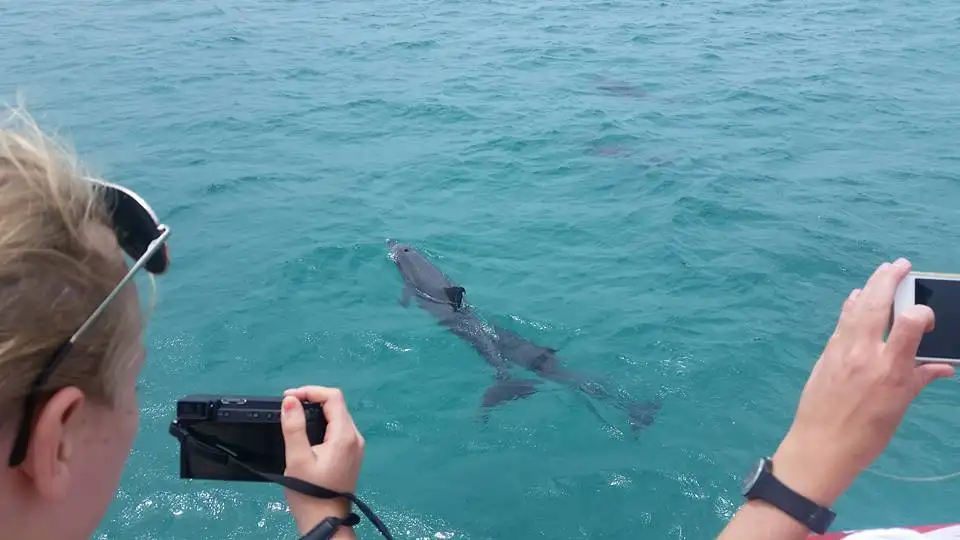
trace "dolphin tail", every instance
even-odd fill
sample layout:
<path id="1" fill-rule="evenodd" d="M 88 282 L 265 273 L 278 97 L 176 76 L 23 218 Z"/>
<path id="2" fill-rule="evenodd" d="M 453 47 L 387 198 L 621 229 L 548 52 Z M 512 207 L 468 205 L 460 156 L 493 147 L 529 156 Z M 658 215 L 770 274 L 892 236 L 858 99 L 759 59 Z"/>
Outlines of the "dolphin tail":
<path id="1" fill-rule="evenodd" d="M 521 379 L 498 379 L 492 386 L 487 389 L 483 396 L 482 404 L 484 408 L 491 408 L 504 402 L 526 398 L 534 394 L 540 381 Z"/>
<path id="2" fill-rule="evenodd" d="M 556 349 L 538 345 L 501 326 L 494 325 L 494 330 L 498 337 L 498 349 L 503 357 L 526 367 L 555 382 L 565 384 L 583 395 L 585 402 L 592 413 L 605 424 L 610 425 L 597 410 L 590 398 L 601 400 L 611 400 L 615 396 L 608 391 L 603 384 L 562 368 L 556 363 Z M 650 401 L 639 400 L 626 402 L 615 400 L 615 405 L 627 413 L 631 432 L 636 433 L 650 426 L 654 421 L 662 405 L 662 398 L 658 397 Z"/>

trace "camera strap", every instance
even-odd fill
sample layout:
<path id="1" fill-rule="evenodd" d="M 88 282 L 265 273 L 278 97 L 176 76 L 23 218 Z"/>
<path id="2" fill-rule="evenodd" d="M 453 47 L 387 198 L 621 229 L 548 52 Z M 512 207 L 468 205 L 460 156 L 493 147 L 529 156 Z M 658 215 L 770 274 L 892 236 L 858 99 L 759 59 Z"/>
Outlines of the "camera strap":
<path id="1" fill-rule="evenodd" d="M 302 494 L 316 498 L 329 499 L 340 497 L 350 500 L 363 513 L 387 540 L 394 540 L 385 525 L 375 513 L 352 493 L 335 491 L 300 479 L 261 471 L 245 463 L 231 450 L 217 443 L 207 441 L 191 431 L 173 421 L 170 425 L 170 433 L 182 443 L 191 445 L 199 452 L 222 465 L 238 467 L 269 482 L 275 483 Z M 356 524 L 359 518 L 348 516 L 344 523 L 352 522 Z"/>

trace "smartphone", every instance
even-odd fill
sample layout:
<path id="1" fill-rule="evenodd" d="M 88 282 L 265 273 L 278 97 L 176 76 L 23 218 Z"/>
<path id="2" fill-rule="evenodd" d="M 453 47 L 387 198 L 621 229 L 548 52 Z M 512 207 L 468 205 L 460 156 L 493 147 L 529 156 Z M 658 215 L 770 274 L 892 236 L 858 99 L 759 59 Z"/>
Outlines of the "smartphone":
<path id="1" fill-rule="evenodd" d="M 285 446 L 280 421 L 282 396 L 249 396 L 189 395 L 178 400 L 176 406 L 176 419 L 171 426 L 171 433 L 182 430 L 209 444 L 219 445 L 229 450 L 236 458 L 263 473 L 282 474 L 285 468 Z M 223 458 L 209 454 L 181 441 L 180 446 L 180 478 L 195 479 L 262 482 L 266 480 L 238 466 L 229 466 Z M 326 422 L 320 403 L 302 402 L 306 416 L 306 432 L 311 445 L 321 444 L 325 433 Z"/>
<path id="2" fill-rule="evenodd" d="M 912 305 L 919 304 L 927 305 L 933 310 L 935 317 L 935 329 L 923 335 L 918 349 L 916 361 L 923 363 L 947 363 L 960 365 L 960 274 L 912 272 L 901 283 L 896 292 L 894 302 L 894 317 Z"/>

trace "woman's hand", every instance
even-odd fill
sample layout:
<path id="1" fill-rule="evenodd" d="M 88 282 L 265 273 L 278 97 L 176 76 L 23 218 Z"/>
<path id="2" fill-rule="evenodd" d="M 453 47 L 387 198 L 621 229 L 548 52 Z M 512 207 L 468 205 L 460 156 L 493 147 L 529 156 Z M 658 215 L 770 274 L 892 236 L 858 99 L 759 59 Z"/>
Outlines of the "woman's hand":
<path id="1" fill-rule="evenodd" d="M 282 403 L 281 422 L 285 444 L 286 463 L 285 476 L 295 477 L 334 491 L 350 493 L 355 492 L 363 458 L 364 440 L 354 424 L 340 390 L 316 386 L 306 386 L 295 389 L 287 390 Z M 304 535 L 329 516 L 346 517 L 350 511 L 350 502 L 344 498 L 328 499 L 319 499 L 285 489 L 285 495 L 300 534 Z M 311 447 L 306 431 L 305 417 L 301 400 L 321 404 L 327 424 L 323 443 Z M 353 530 L 342 526 L 334 538 L 354 538 Z"/>
<path id="2" fill-rule="evenodd" d="M 908 261 L 900 259 L 894 263 L 885 263 L 876 270 L 862 290 L 855 289 L 846 300 L 834 332 L 815 366 L 801 395 L 794 422 L 774 457 L 774 474 L 792 488 L 823 505 L 830 505 L 853 481 L 858 474 L 878 457 L 894 434 L 912 401 L 926 385 L 935 379 L 952 376 L 955 368 L 944 364 L 916 364 L 915 357 L 923 334 L 934 328 L 934 314 L 928 306 L 912 305 L 897 316 L 885 342 L 884 335 L 889 326 L 896 288 L 912 268 Z"/>

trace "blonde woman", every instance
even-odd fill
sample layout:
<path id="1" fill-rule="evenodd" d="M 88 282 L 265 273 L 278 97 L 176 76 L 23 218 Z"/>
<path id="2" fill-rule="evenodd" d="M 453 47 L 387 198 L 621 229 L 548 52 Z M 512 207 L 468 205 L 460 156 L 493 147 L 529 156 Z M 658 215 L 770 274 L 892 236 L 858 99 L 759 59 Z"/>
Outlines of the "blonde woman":
<path id="1" fill-rule="evenodd" d="M 163 274 L 171 266 L 167 242 L 170 233 L 143 199 L 127 188 L 87 177 L 69 153 L 40 131 L 27 115 L 16 111 L 0 130 L 0 451 L 9 465 L 0 472 L 0 536 L 21 539 L 90 539 L 112 500 L 140 421 L 135 385 L 145 358 L 139 300 L 132 277 L 142 268 L 152 274 Z M 286 475 L 341 493 L 354 493 L 363 455 L 363 443 L 338 389 L 304 387 L 286 391 L 282 415 L 287 461 Z M 346 497 L 314 498 L 287 490 L 286 494 L 300 534 L 310 538 L 355 538 L 351 527 L 357 520 Z M 306 436 L 301 398 L 322 403 L 329 424 L 324 444 L 311 447 Z M 128 267 L 124 253 L 135 262 Z"/>

